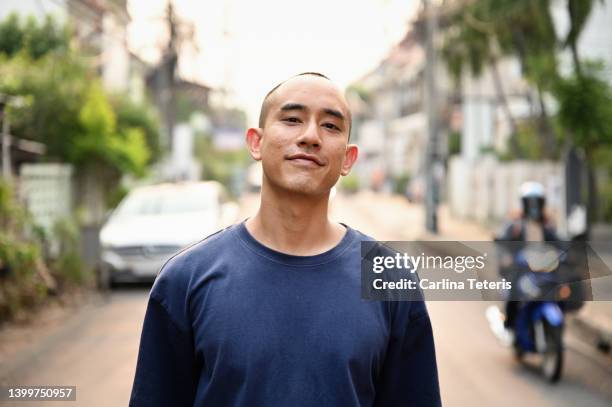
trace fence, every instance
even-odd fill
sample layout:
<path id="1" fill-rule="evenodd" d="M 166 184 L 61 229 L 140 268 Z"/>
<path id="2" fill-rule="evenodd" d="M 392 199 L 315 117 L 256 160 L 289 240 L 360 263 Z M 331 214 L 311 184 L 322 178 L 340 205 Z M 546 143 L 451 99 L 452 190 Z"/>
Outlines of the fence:
<path id="1" fill-rule="evenodd" d="M 71 166 L 66 164 L 42 163 L 35 164 L 25 164 L 21 166 L 19 184 L 20 188 L 19 192 L 35 222 L 50 233 L 56 221 L 72 216 L 72 176 L 73 170 Z"/>
<path id="2" fill-rule="evenodd" d="M 562 231 L 566 229 L 565 212 L 565 193 L 564 170 L 563 164 L 555 162 L 535 162 L 523 161 L 501 162 L 491 155 L 484 155 L 479 160 L 473 161 L 460 157 L 454 157 L 450 160 L 447 180 L 449 208 L 454 216 L 489 223 L 496 223 L 506 219 L 512 211 L 520 209 L 520 199 L 519 190 L 522 183 L 528 181 L 538 181 L 545 187 L 547 202 L 547 207 L 554 219 L 558 228 Z"/>

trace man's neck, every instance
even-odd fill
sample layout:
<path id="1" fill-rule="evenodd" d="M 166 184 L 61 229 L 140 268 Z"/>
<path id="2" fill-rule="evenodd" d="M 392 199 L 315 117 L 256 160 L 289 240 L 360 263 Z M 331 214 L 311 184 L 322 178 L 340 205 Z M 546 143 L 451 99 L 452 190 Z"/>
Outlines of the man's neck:
<path id="1" fill-rule="evenodd" d="M 328 217 L 329 195 L 317 197 L 311 197 L 263 188 L 261 196 L 261 205 L 256 215 L 246 221 L 245 225 L 253 237 L 261 243 L 277 251 L 293 255 L 308 256 L 322 253 L 336 246 L 342 239 L 347 230 L 341 225 L 330 221 Z"/>

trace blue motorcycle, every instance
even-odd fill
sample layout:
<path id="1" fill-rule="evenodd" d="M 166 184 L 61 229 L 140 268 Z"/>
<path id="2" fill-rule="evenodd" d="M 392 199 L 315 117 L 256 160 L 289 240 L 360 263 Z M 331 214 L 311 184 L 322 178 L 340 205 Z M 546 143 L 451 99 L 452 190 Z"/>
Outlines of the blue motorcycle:
<path id="1" fill-rule="evenodd" d="M 505 344 L 513 347 L 516 359 L 520 361 L 528 353 L 540 355 L 541 369 L 545 378 L 552 383 L 559 382 L 562 373 L 564 350 L 563 346 L 564 314 L 563 300 L 568 298 L 570 293 L 567 285 L 558 283 L 558 272 L 563 262 L 563 253 L 551 246 L 543 243 L 537 243 L 512 253 L 508 252 L 500 254 L 500 268 L 513 269 L 513 288 L 508 300 L 515 301 L 514 315 L 508 331 L 504 325 L 505 316 L 497 306 L 488 307 L 486 315 L 493 333 Z"/>

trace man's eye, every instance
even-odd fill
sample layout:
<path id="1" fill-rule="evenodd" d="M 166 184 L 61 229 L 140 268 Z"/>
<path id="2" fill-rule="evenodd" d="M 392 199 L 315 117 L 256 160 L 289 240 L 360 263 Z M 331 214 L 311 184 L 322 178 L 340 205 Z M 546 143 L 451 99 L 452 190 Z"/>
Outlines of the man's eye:
<path id="1" fill-rule="evenodd" d="M 340 129 L 339 127 L 332 123 L 324 123 L 323 126 L 327 128 L 332 130 L 336 130 L 339 131 Z"/>
<path id="2" fill-rule="evenodd" d="M 281 120 L 283 121 L 293 123 L 300 123 L 300 120 L 296 117 L 288 117 Z"/>

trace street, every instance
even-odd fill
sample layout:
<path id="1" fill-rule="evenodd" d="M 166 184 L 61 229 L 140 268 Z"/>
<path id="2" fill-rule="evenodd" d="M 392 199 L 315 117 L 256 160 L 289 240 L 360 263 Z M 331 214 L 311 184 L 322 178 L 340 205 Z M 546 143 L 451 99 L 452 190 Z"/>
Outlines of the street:
<path id="1" fill-rule="evenodd" d="M 501 346 L 489 331 L 484 312 L 489 303 L 477 302 L 430 302 L 428 305 L 435 335 L 443 404 L 447 406 L 608 406 L 612 404 L 612 367 L 604 361 L 596 361 L 573 347 L 571 338 L 567 338 L 568 349 L 563 378 L 558 385 L 548 385 L 535 367 L 524 366 L 514 361 L 510 350 Z M 70 406 L 114 406 L 127 405 L 134 373 L 139 339 L 149 286 L 119 288 L 106 297 L 91 301 L 77 312 L 70 313 L 61 324 L 10 356 L 0 351 L 0 383 L 20 385 L 73 385 L 77 387 L 77 401 L 64 403 Z M 332 217 L 381 240 L 417 239 L 423 229 L 419 214 L 420 209 L 398 199 L 385 201 L 384 196 L 366 200 L 351 197 L 335 196 L 332 208 Z M 252 196 L 242 201 L 242 217 L 252 214 L 257 200 Z M 366 206 L 376 204 L 374 212 Z M 42 403 L 59 406 L 61 402 Z"/>

